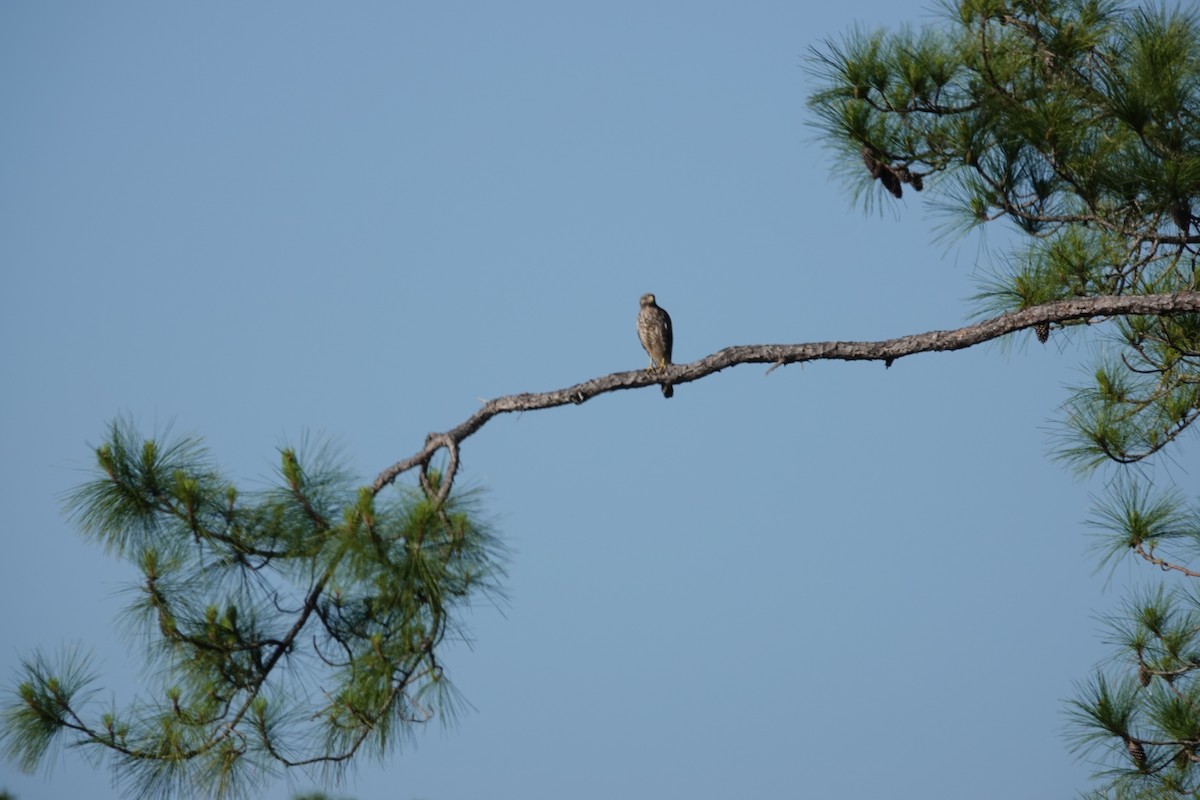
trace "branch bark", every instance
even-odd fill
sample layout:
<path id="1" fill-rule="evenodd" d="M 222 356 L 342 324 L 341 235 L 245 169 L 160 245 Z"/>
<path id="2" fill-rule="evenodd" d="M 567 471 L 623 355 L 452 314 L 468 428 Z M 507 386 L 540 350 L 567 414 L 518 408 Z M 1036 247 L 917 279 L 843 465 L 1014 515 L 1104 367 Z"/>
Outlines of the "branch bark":
<path id="1" fill-rule="evenodd" d="M 1004 314 L 954 330 L 938 330 L 879 341 L 839 341 L 791 344 L 730 346 L 692 363 L 668 366 L 665 371 L 638 370 L 609 374 L 562 389 L 545 392 L 508 395 L 492 399 L 461 424 L 443 433 L 430 433 L 422 449 L 381 472 L 371 486 L 376 494 L 405 472 L 419 466 L 424 470 L 438 450 L 447 448 L 452 457 L 436 498 L 443 501 L 455 476 L 458 460 L 458 445 L 497 415 L 582 403 L 604 393 L 667 383 L 678 386 L 740 364 L 766 363 L 778 366 L 822 360 L 882 361 L 888 366 L 901 358 L 920 353 L 965 349 L 1040 324 L 1135 315 L 1165 316 L 1200 312 L 1200 292 L 1182 292 L 1172 294 L 1086 297 L 1054 302 Z"/>

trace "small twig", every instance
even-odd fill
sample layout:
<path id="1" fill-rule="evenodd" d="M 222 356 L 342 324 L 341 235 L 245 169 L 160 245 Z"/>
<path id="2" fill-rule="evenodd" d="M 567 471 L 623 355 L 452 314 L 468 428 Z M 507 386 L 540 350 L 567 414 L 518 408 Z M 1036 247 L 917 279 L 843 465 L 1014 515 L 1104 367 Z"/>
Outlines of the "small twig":
<path id="1" fill-rule="evenodd" d="M 1133 546 L 1134 552 L 1154 565 L 1165 572 L 1169 570 L 1182 573 L 1190 578 L 1200 578 L 1200 572 L 1195 572 L 1177 564 L 1172 564 L 1168 561 L 1146 552 L 1146 548 L 1142 546 L 1140 541 Z"/>
<path id="2" fill-rule="evenodd" d="M 1189 577 L 1200 577 L 1200 572 L 1195 572 L 1184 567 L 1167 561 L 1163 559 L 1152 555 L 1144 549 L 1143 545 L 1140 542 L 1132 547 L 1138 555 L 1148 562 L 1160 567 L 1163 571 L 1176 571 Z"/>

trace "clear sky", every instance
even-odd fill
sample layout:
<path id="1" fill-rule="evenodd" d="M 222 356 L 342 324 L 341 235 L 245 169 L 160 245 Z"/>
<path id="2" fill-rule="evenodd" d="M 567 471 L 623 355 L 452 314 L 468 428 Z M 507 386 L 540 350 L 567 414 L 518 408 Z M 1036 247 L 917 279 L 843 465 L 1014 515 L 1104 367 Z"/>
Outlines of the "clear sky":
<path id="1" fill-rule="evenodd" d="M 930 6 L 921 1 L 514 3 L 6 3 L 0 6 L 0 504 L 5 510 L 0 679 L 9 683 L 22 656 L 79 642 L 92 648 L 108 701 L 128 702 L 139 688 L 136 651 L 115 622 L 135 573 L 78 536 L 61 513 L 61 494 L 85 478 L 91 450 L 115 415 L 203 436 L 222 467 L 253 488 L 273 472 L 277 448 L 310 432 L 334 439 L 364 482 L 497 395 L 556 388 L 647 363 L 633 329 L 639 295 L 652 290 L 675 319 L 677 362 L 693 361 L 728 345 L 884 338 L 968 322 L 977 279 L 1002 258 L 1009 231 L 938 240 L 944 218 L 920 195 L 868 215 L 853 206 L 808 123 L 806 49 L 853 27 L 926 22 Z M 1079 481 L 1047 456 L 1066 385 L 1086 380 L 1090 341 L 1060 336 L 902 360 L 892 367 L 827 362 L 800 368 L 739 367 L 682 387 L 666 402 L 656 387 L 604 396 L 585 405 L 495 419 L 464 445 L 462 481 L 481 488 L 511 553 L 508 605 L 469 614 L 474 643 L 448 654 L 448 671 L 471 706 L 451 728 L 432 724 L 383 763 L 365 762 L 339 794 L 364 800 L 861 797 L 998 800 L 1071 797 L 1092 771 L 1066 751 L 1062 702 L 1106 654 L 1095 614 L 1120 602 L 1125 585 L 1154 577 L 1131 565 L 1097 576 L 1084 521 L 1101 480 Z M 26 776 L 0 761 L 0 784 L 22 800 L 122 797 L 106 770 L 67 750 L 46 774 Z M 315 786 L 299 775 L 273 785 L 268 800 Z M 1177 452 L 1170 477 L 1186 477 L 1195 453 Z"/>

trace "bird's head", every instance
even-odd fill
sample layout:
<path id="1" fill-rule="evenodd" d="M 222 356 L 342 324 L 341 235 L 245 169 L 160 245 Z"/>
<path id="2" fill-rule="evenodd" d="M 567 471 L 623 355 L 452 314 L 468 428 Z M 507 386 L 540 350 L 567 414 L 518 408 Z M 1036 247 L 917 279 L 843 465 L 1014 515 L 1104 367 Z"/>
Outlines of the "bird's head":
<path id="1" fill-rule="evenodd" d="M 640 299 L 640 303 L 641 307 L 654 306 L 656 303 L 655 295 L 652 293 L 648 293 L 643 295 Z"/>

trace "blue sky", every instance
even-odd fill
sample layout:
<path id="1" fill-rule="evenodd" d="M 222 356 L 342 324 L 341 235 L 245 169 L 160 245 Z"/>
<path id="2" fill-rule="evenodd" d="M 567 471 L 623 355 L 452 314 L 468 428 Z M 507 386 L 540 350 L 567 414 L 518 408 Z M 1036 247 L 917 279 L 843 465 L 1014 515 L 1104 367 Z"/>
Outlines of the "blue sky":
<path id="1" fill-rule="evenodd" d="M 36 647 L 91 646 L 109 699 L 123 704 L 139 691 L 137 649 L 114 623 L 133 572 L 78 536 L 60 510 L 61 493 L 85 479 L 91 450 L 115 415 L 202 436 L 223 468 L 248 486 L 261 486 L 274 469 L 277 447 L 311 433 L 335 440 L 364 481 L 499 394 L 546 390 L 646 364 L 633 329 L 639 295 L 652 290 L 675 319 L 677 362 L 692 361 L 728 345 L 887 337 L 964 324 L 978 278 L 1002 257 L 1009 231 L 939 241 L 943 217 L 918 195 L 869 215 L 854 207 L 808 123 L 806 49 L 853 27 L 928 21 L 927 3 L 517 3 L 9 3 L 0 7 L 0 256 L 5 290 L 0 293 L 0 500 L 8 515 L 0 680 Z M 452 726 L 429 726 L 384 763 L 364 762 L 339 794 L 364 800 L 734 797 L 1052 798 L 1084 788 L 1091 768 L 1066 752 L 1062 701 L 1106 654 L 1095 618 L 1146 572 L 1129 564 L 1097 576 L 1084 521 L 1100 481 L 1079 481 L 1048 457 L 1055 414 L 1097 344 L 1061 337 L 902 360 L 894 366 L 830 363 L 775 370 L 743 366 L 679 388 L 668 403 L 655 388 L 603 396 L 582 406 L 497 418 L 464 444 L 462 480 L 481 488 L 511 553 L 508 605 L 469 614 L 474 641 L 449 653 L 448 672 L 472 707 Z M 105 770 L 70 750 L 34 777 L 0 761 L 0 784 L 22 800 L 122 797 Z M 268 800 L 314 786 L 299 776 L 272 785 Z M 1195 455 L 1179 451 L 1165 476 L 1184 478 Z"/>

